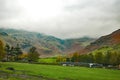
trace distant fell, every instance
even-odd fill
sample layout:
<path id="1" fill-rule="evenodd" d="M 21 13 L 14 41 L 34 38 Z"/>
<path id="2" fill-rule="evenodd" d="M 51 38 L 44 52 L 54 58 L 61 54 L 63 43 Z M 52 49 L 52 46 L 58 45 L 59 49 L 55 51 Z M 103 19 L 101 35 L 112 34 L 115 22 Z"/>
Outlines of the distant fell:
<path id="1" fill-rule="evenodd" d="M 64 55 L 68 53 L 72 53 L 79 50 L 83 49 L 84 47 L 88 45 L 96 39 L 92 38 L 86 37 L 74 39 L 63 39 L 65 40 L 58 38 L 56 38 L 56 37 L 43 34 L 35 32 L 31 32 L 23 30 L 9 29 L 0 28 L 0 39 L 1 37 L 3 41 L 4 39 L 5 44 L 9 44 L 11 46 L 16 46 L 18 43 L 24 52 L 29 52 L 27 51 L 31 48 L 29 47 L 35 46 L 40 54 L 41 54 L 41 57 L 53 56 L 58 55 Z"/>

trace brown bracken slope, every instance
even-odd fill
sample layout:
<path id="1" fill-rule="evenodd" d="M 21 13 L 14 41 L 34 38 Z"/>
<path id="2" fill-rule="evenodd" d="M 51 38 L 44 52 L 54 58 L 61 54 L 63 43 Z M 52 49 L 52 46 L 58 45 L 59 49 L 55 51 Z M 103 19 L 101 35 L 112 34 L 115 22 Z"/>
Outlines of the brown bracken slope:
<path id="1" fill-rule="evenodd" d="M 89 45 L 87 46 L 83 49 L 78 52 L 81 54 L 83 54 L 88 53 L 103 46 L 110 46 L 120 44 L 120 29 L 117 30 L 110 34 L 105 36 L 103 36 L 98 39 L 94 42 L 93 42 Z"/>

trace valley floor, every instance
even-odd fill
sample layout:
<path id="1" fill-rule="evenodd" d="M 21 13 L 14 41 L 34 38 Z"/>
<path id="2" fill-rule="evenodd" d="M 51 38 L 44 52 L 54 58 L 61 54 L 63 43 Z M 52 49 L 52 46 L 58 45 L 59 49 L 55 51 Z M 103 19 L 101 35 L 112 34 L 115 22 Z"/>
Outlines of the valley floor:
<path id="1" fill-rule="evenodd" d="M 94 68 L 78 67 L 71 67 L 65 66 L 49 65 L 34 64 L 22 63 L 6 62 L 2 62 L 4 63 L 0 63 L 0 80 L 119 80 L 120 78 L 120 70 L 104 69 L 98 68 Z M 7 68 L 12 68 L 15 70 L 7 70 Z"/>

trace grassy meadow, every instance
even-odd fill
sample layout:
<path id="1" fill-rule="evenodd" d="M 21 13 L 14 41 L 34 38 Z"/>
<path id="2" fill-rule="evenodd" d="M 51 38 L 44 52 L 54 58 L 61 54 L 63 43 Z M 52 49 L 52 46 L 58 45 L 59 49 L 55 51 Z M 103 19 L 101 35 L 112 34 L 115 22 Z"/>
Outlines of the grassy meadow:
<path id="1" fill-rule="evenodd" d="M 8 62 L 4 62 L 6 63 L 1 63 L 0 72 L 0 76 L 4 75 L 3 74 L 3 72 L 8 73 L 6 78 L 2 77 L 0 77 L 0 80 L 119 80 L 120 78 L 120 70 L 104 69 L 98 68 L 94 68 L 78 67 L 71 67 L 65 66 L 49 65 L 34 64 L 24 63 L 20 63 Z M 7 67 L 12 67 L 16 70 L 14 71 L 6 70 Z M 18 75 L 17 74 L 21 76 L 15 77 L 13 76 L 14 75 Z M 14 74 L 12 75 L 11 77 L 11 74 Z"/>
<path id="2" fill-rule="evenodd" d="M 38 62 L 43 63 L 56 63 L 56 58 L 40 58 Z"/>

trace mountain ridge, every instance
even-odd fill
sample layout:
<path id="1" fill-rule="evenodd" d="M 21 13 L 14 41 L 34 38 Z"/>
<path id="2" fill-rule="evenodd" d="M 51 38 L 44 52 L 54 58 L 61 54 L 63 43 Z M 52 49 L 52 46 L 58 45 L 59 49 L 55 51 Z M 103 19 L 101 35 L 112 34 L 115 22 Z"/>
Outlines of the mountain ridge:
<path id="1" fill-rule="evenodd" d="M 20 45 L 23 50 L 23 51 L 28 52 L 29 48 L 33 46 L 37 47 L 38 52 L 44 57 L 45 56 L 52 56 L 60 54 L 69 53 L 71 53 L 84 48 L 84 47 L 96 39 L 92 38 L 86 37 L 74 39 L 68 39 L 62 40 L 64 39 L 56 38 L 56 37 L 43 34 L 35 32 L 31 32 L 23 30 L 8 29 L 4 29 L 0 28 L 0 36 L 5 42 L 6 43 L 11 45 L 12 46 L 16 46 L 17 43 L 20 44 Z"/>
<path id="2" fill-rule="evenodd" d="M 95 41 L 91 43 L 89 43 L 91 44 L 87 46 L 83 49 L 79 51 L 80 54 L 84 53 L 82 54 L 87 53 L 88 53 L 92 51 L 100 48 L 104 46 L 111 46 L 115 45 L 120 44 L 120 29 L 119 29 L 115 31 L 110 34 L 103 36 L 99 38 Z"/>

